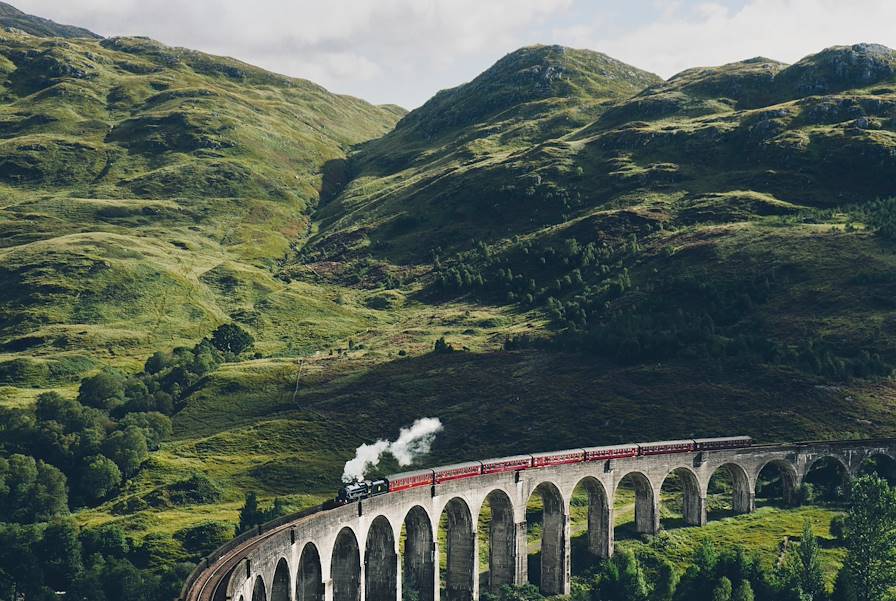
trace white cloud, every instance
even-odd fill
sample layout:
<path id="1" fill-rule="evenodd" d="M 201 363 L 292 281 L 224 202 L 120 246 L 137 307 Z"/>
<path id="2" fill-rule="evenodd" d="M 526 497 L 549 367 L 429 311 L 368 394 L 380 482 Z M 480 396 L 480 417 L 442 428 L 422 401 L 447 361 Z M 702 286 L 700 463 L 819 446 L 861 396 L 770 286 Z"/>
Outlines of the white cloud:
<path id="1" fill-rule="evenodd" d="M 423 102 L 439 87 L 453 85 L 477 73 L 466 68 L 471 61 L 479 69 L 519 45 L 527 28 L 570 7 L 572 0 L 315 0 L 13 0 L 19 9 L 70 24 L 85 26 L 103 35 L 147 35 L 163 42 L 231 56 L 286 74 L 311 79 L 335 91 L 357 94 L 376 102 L 397 102 L 412 106 Z"/>
<path id="2" fill-rule="evenodd" d="M 692 10 L 657 11 L 657 19 L 620 33 L 609 30 L 595 30 L 589 40 L 576 39 L 577 44 L 583 44 L 635 65 L 667 77 L 689 67 L 721 64 L 758 56 L 763 56 L 792 63 L 807 55 L 833 45 L 875 41 L 896 48 L 896 2 L 888 0 L 748 0 L 740 9 L 733 10 L 719 3 L 695 4 Z"/>
<path id="3" fill-rule="evenodd" d="M 308 78 L 337 92 L 350 93 L 375 102 L 395 102 L 410 108 L 420 104 L 438 90 L 470 79 L 505 54 L 531 42 L 556 43 L 597 50 L 666 77 L 692 66 L 720 64 L 760 55 L 791 62 L 830 45 L 872 41 L 896 47 L 896 0 L 628 0 L 624 3 L 609 0 L 319 0 L 12 0 L 20 9 L 66 23 L 84 26 L 106 35 L 147 35 L 167 43 L 232 56 L 284 74 Z"/>

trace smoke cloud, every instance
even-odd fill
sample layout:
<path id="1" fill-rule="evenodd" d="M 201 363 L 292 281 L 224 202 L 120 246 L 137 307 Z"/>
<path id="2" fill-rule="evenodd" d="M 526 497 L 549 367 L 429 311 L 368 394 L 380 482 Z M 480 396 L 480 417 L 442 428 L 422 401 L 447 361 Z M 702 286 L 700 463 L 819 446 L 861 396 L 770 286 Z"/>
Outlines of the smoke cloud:
<path id="1" fill-rule="evenodd" d="M 370 468 L 378 465 L 383 455 L 387 452 L 394 456 L 401 466 L 411 465 L 415 459 L 429 452 L 433 441 L 436 435 L 443 430 L 443 426 L 439 418 L 419 418 L 410 427 L 402 428 L 396 441 L 379 440 L 371 444 L 364 444 L 358 447 L 354 458 L 345 464 L 342 480 L 346 483 L 364 479 L 365 472 Z"/>

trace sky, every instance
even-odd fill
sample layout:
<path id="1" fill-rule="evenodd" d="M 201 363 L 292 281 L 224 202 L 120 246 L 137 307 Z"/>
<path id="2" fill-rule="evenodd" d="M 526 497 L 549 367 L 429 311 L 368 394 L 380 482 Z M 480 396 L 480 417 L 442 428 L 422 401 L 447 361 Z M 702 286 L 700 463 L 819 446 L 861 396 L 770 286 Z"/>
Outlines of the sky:
<path id="1" fill-rule="evenodd" d="M 305 0 L 7 0 L 21 10 L 67 24 L 83 26 L 105 36 L 145 35 L 168 44 L 229 56 L 284 74 L 309 79 L 335 92 L 354 95 L 378 104 L 393 103 L 410 109 L 420 105 L 439 90 L 467 82 L 504 55 L 520 47 L 536 43 L 553 44 L 596 50 L 667 78 L 689 67 L 716 65 L 761 55 L 789 63 L 832 45 L 874 42 L 896 48 L 896 0 Z"/>

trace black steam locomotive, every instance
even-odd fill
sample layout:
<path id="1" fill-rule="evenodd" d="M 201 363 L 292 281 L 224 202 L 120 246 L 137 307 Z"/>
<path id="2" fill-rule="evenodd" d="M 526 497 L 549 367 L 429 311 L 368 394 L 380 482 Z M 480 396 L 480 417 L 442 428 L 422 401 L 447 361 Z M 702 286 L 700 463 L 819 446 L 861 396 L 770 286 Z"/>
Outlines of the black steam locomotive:
<path id="1" fill-rule="evenodd" d="M 385 479 L 370 481 L 358 481 L 347 484 L 340 489 L 335 500 L 338 505 L 343 505 L 355 502 L 365 498 L 387 494 L 389 491 L 389 482 Z"/>

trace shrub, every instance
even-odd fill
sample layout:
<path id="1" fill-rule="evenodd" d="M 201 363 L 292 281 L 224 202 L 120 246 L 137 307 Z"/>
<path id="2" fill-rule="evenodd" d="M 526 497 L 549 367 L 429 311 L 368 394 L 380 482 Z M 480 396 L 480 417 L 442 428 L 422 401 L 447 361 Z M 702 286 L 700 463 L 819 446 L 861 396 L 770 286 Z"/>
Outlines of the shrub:
<path id="1" fill-rule="evenodd" d="M 219 501 L 223 494 L 219 486 L 206 476 L 202 474 L 194 474 L 187 478 L 159 488 L 147 495 L 146 500 L 154 507 L 167 507 L 214 503 Z"/>
<path id="2" fill-rule="evenodd" d="M 133 426 L 129 426 L 122 430 L 116 431 L 107 439 L 103 446 L 104 454 L 115 462 L 124 477 L 128 478 L 134 475 L 148 456 L 148 449 L 145 436 L 139 428 Z"/>
<path id="3" fill-rule="evenodd" d="M 205 555 L 229 541 L 233 535 L 233 526 L 222 522 L 208 521 L 195 526 L 183 529 L 175 533 L 174 537 L 181 542 L 185 550 L 200 555 Z"/>
<path id="4" fill-rule="evenodd" d="M 103 500 L 117 490 L 122 480 L 122 473 L 114 461 L 102 455 L 96 455 L 86 459 L 82 471 L 81 475 L 76 484 L 81 497 L 89 503 Z"/>
<path id="5" fill-rule="evenodd" d="M 254 339 L 251 335 L 236 324 L 223 324 L 216 329 L 212 336 L 212 343 L 215 348 L 222 352 L 238 355 L 251 347 L 254 343 Z"/>
<path id="6" fill-rule="evenodd" d="M 439 354 L 455 352 L 453 345 L 447 342 L 444 337 L 440 337 L 434 344 L 434 352 Z"/>
<path id="7" fill-rule="evenodd" d="M 839 541 L 843 541 L 846 535 L 846 531 L 845 527 L 846 519 L 845 515 L 838 515 L 831 519 L 830 528 L 831 534 Z"/>
<path id="8" fill-rule="evenodd" d="M 112 370 L 105 370 L 96 375 L 85 379 L 81 383 L 79 390 L 78 401 L 84 405 L 103 410 L 108 412 L 124 403 L 125 379 L 119 372 Z"/>

